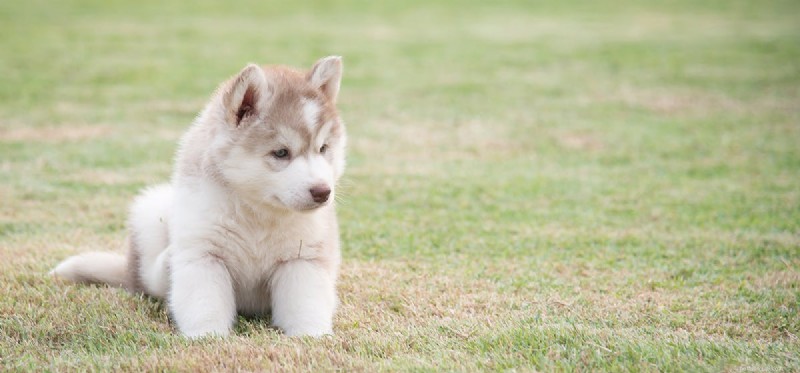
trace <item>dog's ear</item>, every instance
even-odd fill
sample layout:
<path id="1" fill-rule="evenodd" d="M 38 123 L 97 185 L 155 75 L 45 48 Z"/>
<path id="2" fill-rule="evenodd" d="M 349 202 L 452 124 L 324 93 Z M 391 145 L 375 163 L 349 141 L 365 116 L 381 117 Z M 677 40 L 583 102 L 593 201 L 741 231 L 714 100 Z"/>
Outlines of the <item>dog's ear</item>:
<path id="1" fill-rule="evenodd" d="M 263 113 L 272 98 L 273 91 L 261 67 L 254 64 L 249 64 L 242 70 L 236 76 L 226 88 L 222 98 L 225 111 L 225 118 L 227 123 L 234 127 L 239 127 L 249 119 Z"/>
<path id="2" fill-rule="evenodd" d="M 316 62 L 310 71 L 307 78 L 310 84 L 316 88 L 320 89 L 331 101 L 335 103 L 339 91 L 342 74 L 342 58 L 339 56 L 330 56 L 321 59 Z"/>

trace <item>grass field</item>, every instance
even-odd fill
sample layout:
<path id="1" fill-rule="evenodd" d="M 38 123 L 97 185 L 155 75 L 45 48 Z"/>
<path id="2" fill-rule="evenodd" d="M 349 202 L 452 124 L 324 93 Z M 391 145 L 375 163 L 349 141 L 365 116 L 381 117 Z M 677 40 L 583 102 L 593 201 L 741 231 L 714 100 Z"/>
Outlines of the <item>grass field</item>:
<path id="1" fill-rule="evenodd" d="M 800 371 L 800 21 L 798 1 L 552 1 L 438 1 L 249 2 L 244 3 L 137 1 L 0 1 L 0 370 L 349 370 L 734 371 Z M 292 340 L 269 328 L 267 320 L 240 320 L 234 337 L 191 342 L 175 334 L 161 303 L 117 289 L 59 284 L 46 274 L 60 259 L 87 250 L 123 250 L 127 204 L 142 186 L 168 180 L 175 143 L 218 83 L 252 61 L 307 66 L 329 53 L 345 56 L 345 72 L 340 108 L 350 134 L 349 165 L 339 207 L 344 259 L 334 337 Z"/>

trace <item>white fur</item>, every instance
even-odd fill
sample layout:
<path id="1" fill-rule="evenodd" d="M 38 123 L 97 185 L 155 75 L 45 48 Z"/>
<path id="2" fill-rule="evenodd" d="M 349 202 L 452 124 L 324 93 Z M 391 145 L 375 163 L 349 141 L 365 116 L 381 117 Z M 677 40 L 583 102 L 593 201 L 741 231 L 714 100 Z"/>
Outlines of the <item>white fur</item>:
<path id="1" fill-rule="evenodd" d="M 113 286 L 124 287 L 128 286 L 127 265 L 125 258 L 121 255 L 108 252 L 87 252 L 67 259 L 60 263 L 50 274 L 75 282 L 94 283 L 105 283 Z"/>
<path id="2" fill-rule="evenodd" d="M 272 216 L 262 216 L 248 208 L 247 203 L 225 194 L 224 190 L 201 179 L 189 179 L 176 183 L 175 206 L 170 226 L 170 246 L 171 288 L 168 301 L 178 327 L 186 336 L 227 335 L 238 311 L 250 314 L 262 314 L 272 308 L 274 324 L 288 335 L 317 335 L 331 333 L 332 316 L 335 308 L 335 272 L 315 265 L 313 261 L 328 255 L 317 248 L 302 245 L 326 240 L 324 209 L 311 214 L 279 213 Z M 295 309 L 298 304 L 308 304 L 308 313 L 285 313 L 280 310 Z M 301 283 L 294 284 L 276 278 L 280 275 Z M 293 275 L 291 267 L 312 275 Z M 271 279 L 269 287 L 260 287 L 266 277 Z M 338 264 L 338 249 L 336 255 L 329 259 Z M 234 293 L 234 282 L 238 287 Z M 271 250 L 257 250 L 262 247 Z M 218 257 L 224 257 L 224 264 Z"/>
<path id="3" fill-rule="evenodd" d="M 273 298 L 273 323 L 291 335 L 310 335 L 315 336 L 332 333 L 332 320 L 326 316 L 333 313 L 336 306 L 335 285 L 329 275 L 317 267 L 306 261 L 292 261 L 277 269 L 270 282 Z"/>
<path id="4" fill-rule="evenodd" d="M 320 156 L 311 155 L 310 157 L 298 159 L 293 162 L 284 170 L 273 177 L 270 181 L 277 186 L 275 196 L 282 203 L 295 209 L 302 210 L 313 208 L 317 205 L 307 191 L 312 187 L 316 185 L 324 185 L 332 188 L 333 180 L 333 174 L 330 165 Z"/>
<path id="5" fill-rule="evenodd" d="M 303 100 L 303 116 L 307 126 L 312 129 L 315 127 L 317 120 L 319 116 L 320 109 L 319 105 L 315 102 L 311 100 Z"/>
<path id="6" fill-rule="evenodd" d="M 141 234 L 136 237 L 141 260 L 139 274 L 145 288 L 152 295 L 158 297 L 164 297 L 168 290 L 166 274 L 166 248 L 169 243 L 168 231 L 173 195 L 173 189 L 168 183 L 156 186 L 148 188 L 136 198 L 130 209 L 129 222 L 132 232 L 147 232 L 147 234 Z"/>
<path id="7" fill-rule="evenodd" d="M 303 144 L 303 138 L 285 127 L 279 127 L 280 143 L 293 149 L 310 149 L 287 160 L 274 160 L 267 154 L 257 154 L 237 142 L 251 122 L 230 123 L 247 89 L 255 88 L 261 93 L 252 118 L 263 119 L 274 89 L 260 67 L 249 65 L 218 92 L 182 139 L 171 184 L 148 188 L 132 204 L 129 221 L 133 253 L 139 264 L 129 263 L 136 278 L 125 277 L 125 258 L 114 254 L 90 253 L 67 259 L 53 271 L 56 275 L 78 282 L 97 281 L 130 288 L 138 286 L 147 294 L 167 300 L 170 313 L 181 333 L 192 338 L 210 335 L 228 336 L 238 313 L 259 315 L 271 312 L 273 324 L 289 335 L 319 335 L 331 333 L 337 300 L 335 286 L 340 260 L 338 233 L 333 201 L 333 190 L 343 171 L 345 138 L 343 130 L 327 156 L 319 153 L 319 147 L 328 140 L 331 122 L 316 130 L 312 144 Z M 321 60 L 314 66 L 306 84 L 322 91 L 334 102 L 341 76 L 341 60 L 337 56 Z M 304 101 L 301 116 L 307 125 L 317 121 L 321 108 L 316 102 Z M 326 202 L 316 203 L 309 190 L 320 185 L 329 187 L 332 195 Z M 276 171 L 267 166 L 267 161 L 282 166 Z"/>

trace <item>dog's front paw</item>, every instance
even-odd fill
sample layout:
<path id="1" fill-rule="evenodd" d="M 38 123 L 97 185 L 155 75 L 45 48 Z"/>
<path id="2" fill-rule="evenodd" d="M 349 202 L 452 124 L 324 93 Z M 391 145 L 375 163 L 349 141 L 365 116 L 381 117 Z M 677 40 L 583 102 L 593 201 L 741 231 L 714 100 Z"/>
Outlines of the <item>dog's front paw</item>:
<path id="1" fill-rule="evenodd" d="M 327 334 L 332 334 L 333 316 L 337 304 L 334 281 L 329 272 L 313 263 L 301 260 L 285 263 L 276 270 L 271 283 L 272 289 L 272 323 L 289 336 L 321 336 Z"/>

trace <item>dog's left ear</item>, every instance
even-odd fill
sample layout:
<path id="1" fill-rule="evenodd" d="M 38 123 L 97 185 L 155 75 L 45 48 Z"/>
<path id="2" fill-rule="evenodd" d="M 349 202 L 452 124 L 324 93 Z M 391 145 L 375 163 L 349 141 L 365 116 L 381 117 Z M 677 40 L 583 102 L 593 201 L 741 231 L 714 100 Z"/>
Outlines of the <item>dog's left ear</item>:
<path id="1" fill-rule="evenodd" d="M 310 84 L 319 89 L 335 104 L 339 90 L 342 76 L 342 58 L 339 56 L 330 56 L 321 59 L 316 62 L 310 71 L 307 78 Z"/>
<path id="2" fill-rule="evenodd" d="M 235 127 L 239 127 L 244 123 L 246 123 L 248 118 L 259 115 L 264 110 L 272 98 L 273 92 L 261 67 L 254 64 L 249 64 L 232 79 L 223 96 L 223 103 L 226 112 L 225 117 L 228 124 Z"/>

